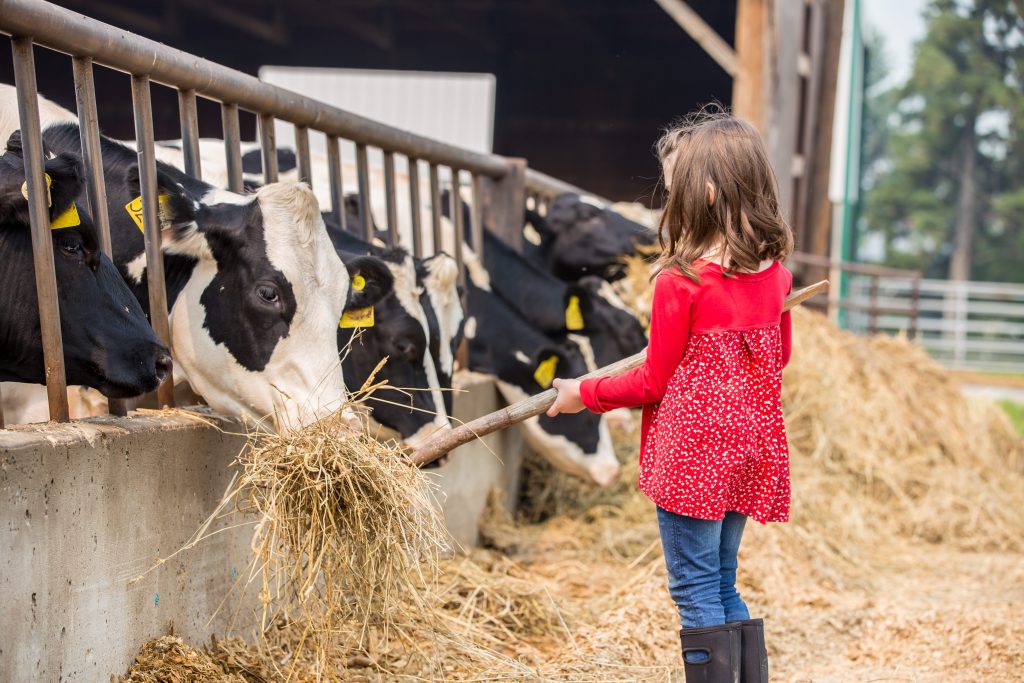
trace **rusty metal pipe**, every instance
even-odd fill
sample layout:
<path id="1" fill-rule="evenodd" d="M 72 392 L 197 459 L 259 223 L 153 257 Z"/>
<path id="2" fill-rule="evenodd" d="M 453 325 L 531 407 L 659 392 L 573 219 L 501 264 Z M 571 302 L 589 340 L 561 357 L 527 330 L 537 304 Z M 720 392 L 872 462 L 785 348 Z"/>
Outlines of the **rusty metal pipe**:
<path id="1" fill-rule="evenodd" d="M 448 165 L 454 165 L 494 177 L 502 177 L 506 172 L 505 162 L 500 156 L 477 153 L 383 124 L 263 82 L 254 77 L 183 52 L 41 0 L 0 0 L 0 31 L 13 35 L 32 36 L 37 44 L 73 55 L 91 57 L 95 62 L 132 74 L 147 74 L 151 80 L 180 89 L 193 90 L 205 97 L 235 104 L 249 111 L 261 112 L 289 122 L 339 137 Z"/>
<path id="2" fill-rule="evenodd" d="M 132 76 L 131 83 L 139 169 L 139 181 L 142 199 L 147 286 L 149 302 L 150 322 L 158 338 L 170 349 L 169 321 L 161 245 L 156 162 L 154 151 L 154 137 L 149 78 L 145 76 Z M 174 407 L 173 377 L 169 377 L 157 387 L 158 404 L 162 406 Z"/>
<path id="3" fill-rule="evenodd" d="M 52 421 L 69 422 L 69 413 L 57 291 L 50 224 L 47 202 L 48 190 L 44 177 L 43 151 L 39 115 L 32 39 L 19 37 L 12 40 L 12 49 L 27 189 L 35 274 L 49 412 Z"/>

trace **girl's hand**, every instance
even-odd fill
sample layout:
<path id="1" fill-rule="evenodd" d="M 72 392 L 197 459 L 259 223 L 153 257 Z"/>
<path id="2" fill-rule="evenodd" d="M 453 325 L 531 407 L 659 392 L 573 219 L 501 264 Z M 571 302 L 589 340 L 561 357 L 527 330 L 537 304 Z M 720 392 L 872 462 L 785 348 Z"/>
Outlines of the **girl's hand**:
<path id="1" fill-rule="evenodd" d="M 577 413 L 585 409 L 580 393 L 580 381 L 575 379 L 564 379 L 558 378 L 553 381 L 553 387 L 558 391 L 558 395 L 554 403 L 547 411 L 548 416 L 554 417 L 561 413 Z"/>

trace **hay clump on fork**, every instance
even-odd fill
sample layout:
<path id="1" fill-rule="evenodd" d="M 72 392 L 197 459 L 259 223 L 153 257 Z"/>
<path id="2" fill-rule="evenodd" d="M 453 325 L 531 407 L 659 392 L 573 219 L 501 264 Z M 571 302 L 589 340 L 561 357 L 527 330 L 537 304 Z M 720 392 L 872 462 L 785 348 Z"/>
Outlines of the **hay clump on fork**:
<path id="1" fill-rule="evenodd" d="M 380 638 L 402 637 L 401 628 L 431 619 L 423 597 L 436 578 L 439 556 L 449 548 L 449 539 L 436 504 L 433 487 L 419 469 L 412 466 L 395 442 L 380 443 L 365 429 L 353 428 L 351 419 L 338 414 L 301 429 L 279 434 L 253 434 L 238 460 L 243 470 L 235 494 L 239 507 L 259 518 L 252 542 L 253 560 L 251 579 L 260 585 L 264 631 L 279 617 L 295 618 L 304 624 L 309 646 L 319 652 L 318 662 L 327 663 L 326 653 L 343 641 L 354 651 L 364 651 Z"/>

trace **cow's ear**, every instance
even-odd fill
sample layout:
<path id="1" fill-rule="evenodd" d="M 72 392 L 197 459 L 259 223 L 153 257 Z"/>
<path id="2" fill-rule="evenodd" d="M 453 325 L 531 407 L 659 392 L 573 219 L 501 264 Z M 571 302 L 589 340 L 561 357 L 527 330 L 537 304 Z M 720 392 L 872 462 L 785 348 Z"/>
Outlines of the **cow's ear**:
<path id="1" fill-rule="evenodd" d="M 557 237 L 556 231 L 546 217 L 533 210 L 527 209 L 524 214 L 524 238 L 531 243 L 537 245 L 547 242 Z"/>
<path id="2" fill-rule="evenodd" d="M 181 185 L 175 181 L 172 176 L 158 167 L 157 174 L 157 187 L 159 198 L 159 211 L 163 230 L 172 232 L 172 239 L 181 238 L 194 231 L 197 208 L 196 204 Z M 137 163 L 133 163 L 126 169 L 124 180 L 130 194 L 134 197 L 141 196 L 139 168 Z"/>
<path id="3" fill-rule="evenodd" d="M 5 145 L 6 152 L 13 154 L 19 157 L 23 157 L 23 149 L 22 138 L 20 128 L 11 133 Z"/>
<path id="4" fill-rule="evenodd" d="M 44 167 L 45 173 L 51 177 L 50 190 L 51 203 L 50 210 L 51 219 L 64 213 L 75 201 L 82 191 L 84 184 L 83 166 L 80 156 L 68 153 L 63 153 L 46 161 Z"/>
<path id="5" fill-rule="evenodd" d="M 349 293 L 345 309 L 355 310 L 372 306 L 386 297 L 393 291 L 394 278 L 386 263 L 377 257 L 369 256 L 358 256 L 347 260 L 345 264 L 349 274 L 350 280 Z"/>

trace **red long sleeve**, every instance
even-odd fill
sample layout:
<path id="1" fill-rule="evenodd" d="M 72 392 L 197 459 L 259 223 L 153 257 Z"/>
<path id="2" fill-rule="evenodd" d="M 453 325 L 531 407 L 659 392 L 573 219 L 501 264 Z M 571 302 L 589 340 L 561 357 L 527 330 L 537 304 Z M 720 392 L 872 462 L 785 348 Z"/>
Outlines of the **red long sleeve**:
<path id="1" fill-rule="evenodd" d="M 580 386 L 581 398 L 590 411 L 597 413 L 625 407 L 636 407 L 661 401 L 665 394 L 669 380 L 682 361 L 689 340 L 692 296 L 682 275 L 664 271 L 655 280 L 651 315 L 650 338 L 645 364 L 622 375 L 585 380 Z"/>

